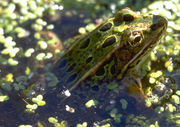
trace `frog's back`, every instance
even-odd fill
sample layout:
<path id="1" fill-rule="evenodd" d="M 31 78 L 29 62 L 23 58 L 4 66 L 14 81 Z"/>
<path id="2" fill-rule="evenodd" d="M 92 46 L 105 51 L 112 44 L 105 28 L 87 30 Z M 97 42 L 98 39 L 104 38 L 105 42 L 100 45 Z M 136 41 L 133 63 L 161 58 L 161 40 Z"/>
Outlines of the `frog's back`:
<path id="1" fill-rule="evenodd" d="M 107 20 L 100 25 L 94 30 L 86 35 L 78 39 L 68 47 L 64 54 L 56 64 L 55 72 L 60 81 L 60 84 L 66 86 L 67 88 L 73 85 L 77 85 L 88 77 L 92 77 L 94 81 L 95 80 L 99 80 L 105 77 L 110 78 L 122 78 L 123 74 L 130 68 L 134 68 L 145 55 L 149 53 L 150 49 L 154 47 L 162 34 L 164 30 L 167 25 L 167 23 L 165 19 L 161 17 L 147 16 L 138 15 L 134 12 L 127 8 L 125 8 L 117 13 L 115 17 Z"/>

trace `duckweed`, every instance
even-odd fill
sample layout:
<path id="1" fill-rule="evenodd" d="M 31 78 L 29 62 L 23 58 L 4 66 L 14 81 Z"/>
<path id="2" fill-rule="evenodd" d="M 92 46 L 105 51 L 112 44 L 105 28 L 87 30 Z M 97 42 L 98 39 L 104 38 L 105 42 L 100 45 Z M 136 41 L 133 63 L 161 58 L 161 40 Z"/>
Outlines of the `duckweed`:
<path id="1" fill-rule="evenodd" d="M 171 104 L 167 104 L 168 108 L 169 111 L 172 112 L 176 111 L 176 107 Z"/>
<path id="2" fill-rule="evenodd" d="M 0 102 L 3 102 L 9 100 L 9 97 L 6 95 L 4 95 L 0 94 Z"/>
<path id="3" fill-rule="evenodd" d="M 64 120 L 59 123 L 58 124 L 58 120 L 57 119 L 53 117 L 49 117 L 48 120 L 48 121 L 54 125 L 54 127 L 69 127 L 67 121 L 64 121 Z"/>
<path id="4" fill-rule="evenodd" d="M 36 43 L 40 46 L 41 49 L 47 49 L 48 46 L 46 42 L 41 40 Z"/>
<path id="5" fill-rule="evenodd" d="M 46 26 L 47 30 L 51 30 L 54 29 L 54 25 L 52 24 Z"/>
<path id="6" fill-rule="evenodd" d="M 8 82 L 13 82 L 14 81 L 13 76 L 13 74 L 11 73 L 9 73 L 2 79 Z"/>
<path id="7" fill-rule="evenodd" d="M 53 124 L 58 122 L 58 120 L 57 119 L 53 117 L 49 117 L 48 120 L 50 123 L 54 123 Z"/>
<path id="8" fill-rule="evenodd" d="M 162 76 L 163 72 L 162 74 L 162 71 L 158 70 L 160 71 L 152 72 L 150 75 L 150 77 L 158 78 L 158 77 Z"/>
<path id="9" fill-rule="evenodd" d="M 36 57 L 37 60 L 40 61 L 44 59 L 45 55 L 45 53 L 39 53 Z"/>
<path id="10" fill-rule="evenodd" d="M 24 54 L 26 58 L 27 57 L 31 57 L 32 53 L 34 53 L 36 51 L 32 48 L 30 48 L 26 50 Z"/>
<path id="11" fill-rule="evenodd" d="M 152 77 L 149 78 L 149 83 L 154 84 L 156 81 L 156 79 Z"/>
<path id="12" fill-rule="evenodd" d="M 85 106 L 88 108 L 92 108 L 90 107 L 95 106 L 99 103 L 98 102 L 97 100 L 90 99 L 92 100 L 89 100 L 89 101 L 85 103 Z"/>
<path id="13" fill-rule="evenodd" d="M 14 66 L 18 65 L 19 62 L 16 60 L 12 58 L 9 58 L 8 61 L 9 65 Z"/>
<path id="14" fill-rule="evenodd" d="M 128 103 L 125 99 L 121 99 L 120 101 L 122 105 L 122 109 L 125 110 L 127 108 L 128 104 Z"/>
<path id="15" fill-rule="evenodd" d="M 36 104 L 30 105 L 32 104 L 28 104 L 27 106 L 26 104 L 26 108 L 32 110 L 33 110 L 37 109 L 38 105 Z"/>
<path id="16" fill-rule="evenodd" d="M 87 125 L 87 122 L 83 122 L 82 124 L 77 124 L 76 127 L 87 127 L 88 123 Z"/>
<path id="17" fill-rule="evenodd" d="M 17 127 L 34 127 L 31 125 L 20 125 Z"/>
<path id="18" fill-rule="evenodd" d="M 44 58 L 46 60 L 47 59 L 51 59 L 53 56 L 54 55 L 50 52 L 48 52 Z"/>
<path id="19" fill-rule="evenodd" d="M 47 103 L 44 101 L 43 100 L 43 96 L 41 95 L 36 96 L 38 97 L 32 98 L 32 102 L 36 103 L 38 106 L 43 106 Z"/>
<path id="20" fill-rule="evenodd" d="M 86 29 L 84 27 L 80 27 L 79 30 L 80 35 L 81 34 L 85 34 L 86 33 Z"/>
<path id="21" fill-rule="evenodd" d="M 180 90 L 178 90 L 177 89 L 176 94 L 180 96 Z"/>
<path id="22" fill-rule="evenodd" d="M 180 104 L 180 100 L 179 96 L 175 95 L 172 95 L 171 98 L 172 99 L 174 103 L 179 104 Z"/>

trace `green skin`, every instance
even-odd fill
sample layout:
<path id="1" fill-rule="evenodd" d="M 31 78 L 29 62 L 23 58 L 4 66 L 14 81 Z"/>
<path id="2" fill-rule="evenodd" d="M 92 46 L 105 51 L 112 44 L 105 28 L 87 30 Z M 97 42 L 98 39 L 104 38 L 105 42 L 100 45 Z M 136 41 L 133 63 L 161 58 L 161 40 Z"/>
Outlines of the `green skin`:
<path id="1" fill-rule="evenodd" d="M 126 8 L 119 11 L 114 18 L 111 18 L 107 20 L 100 25 L 94 30 L 78 39 L 69 46 L 62 57 L 57 63 L 55 68 L 57 77 L 59 78 L 60 82 L 65 87 L 71 91 L 78 86 L 81 82 L 90 77 L 91 79 L 96 81 L 104 79 L 122 79 L 125 75 L 134 74 L 136 75 L 141 66 L 144 62 L 152 49 L 158 44 L 158 41 L 166 30 L 167 26 L 167 20 L 160 16 L 156 15 L 143 15 L 137 14 L 128 8 Z"/>

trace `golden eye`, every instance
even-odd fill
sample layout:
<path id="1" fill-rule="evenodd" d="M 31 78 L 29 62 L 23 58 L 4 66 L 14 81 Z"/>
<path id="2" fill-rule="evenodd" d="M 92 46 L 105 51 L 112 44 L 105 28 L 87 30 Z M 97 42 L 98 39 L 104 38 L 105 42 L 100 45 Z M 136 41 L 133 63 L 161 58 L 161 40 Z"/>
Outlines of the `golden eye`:
<path id="1" fill-rule="evenodd" d="M 138 45 L 141 44 L 142 40 L 143 40 L 143 36 L 141 32 L 140 32 L 135 31 L 131 33 L 129 37 L 128 42 L 130 45 L 131 46 L 133 47 Z"/>
<path id="2" fill-rule="evenodd" d="M 142 37 L 138 35 L 138 36 L 135 37 L 134 41 L 135 43 L 140 42 L 141 38 Z"/>

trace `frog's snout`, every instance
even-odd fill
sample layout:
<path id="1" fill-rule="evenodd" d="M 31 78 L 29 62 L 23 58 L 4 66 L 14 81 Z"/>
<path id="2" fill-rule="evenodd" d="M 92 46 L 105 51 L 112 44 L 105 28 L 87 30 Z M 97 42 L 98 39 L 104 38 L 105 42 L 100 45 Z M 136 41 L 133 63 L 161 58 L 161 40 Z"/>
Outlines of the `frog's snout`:
<path id="1" fill-rule="evenodd" d="M 153 24 L 149 27 L 153 30 L 155 30 L 161 27 L 162 28 L 167 28 L 168 21 L 163 17 L 158 15 L 153 15 Z"/>

